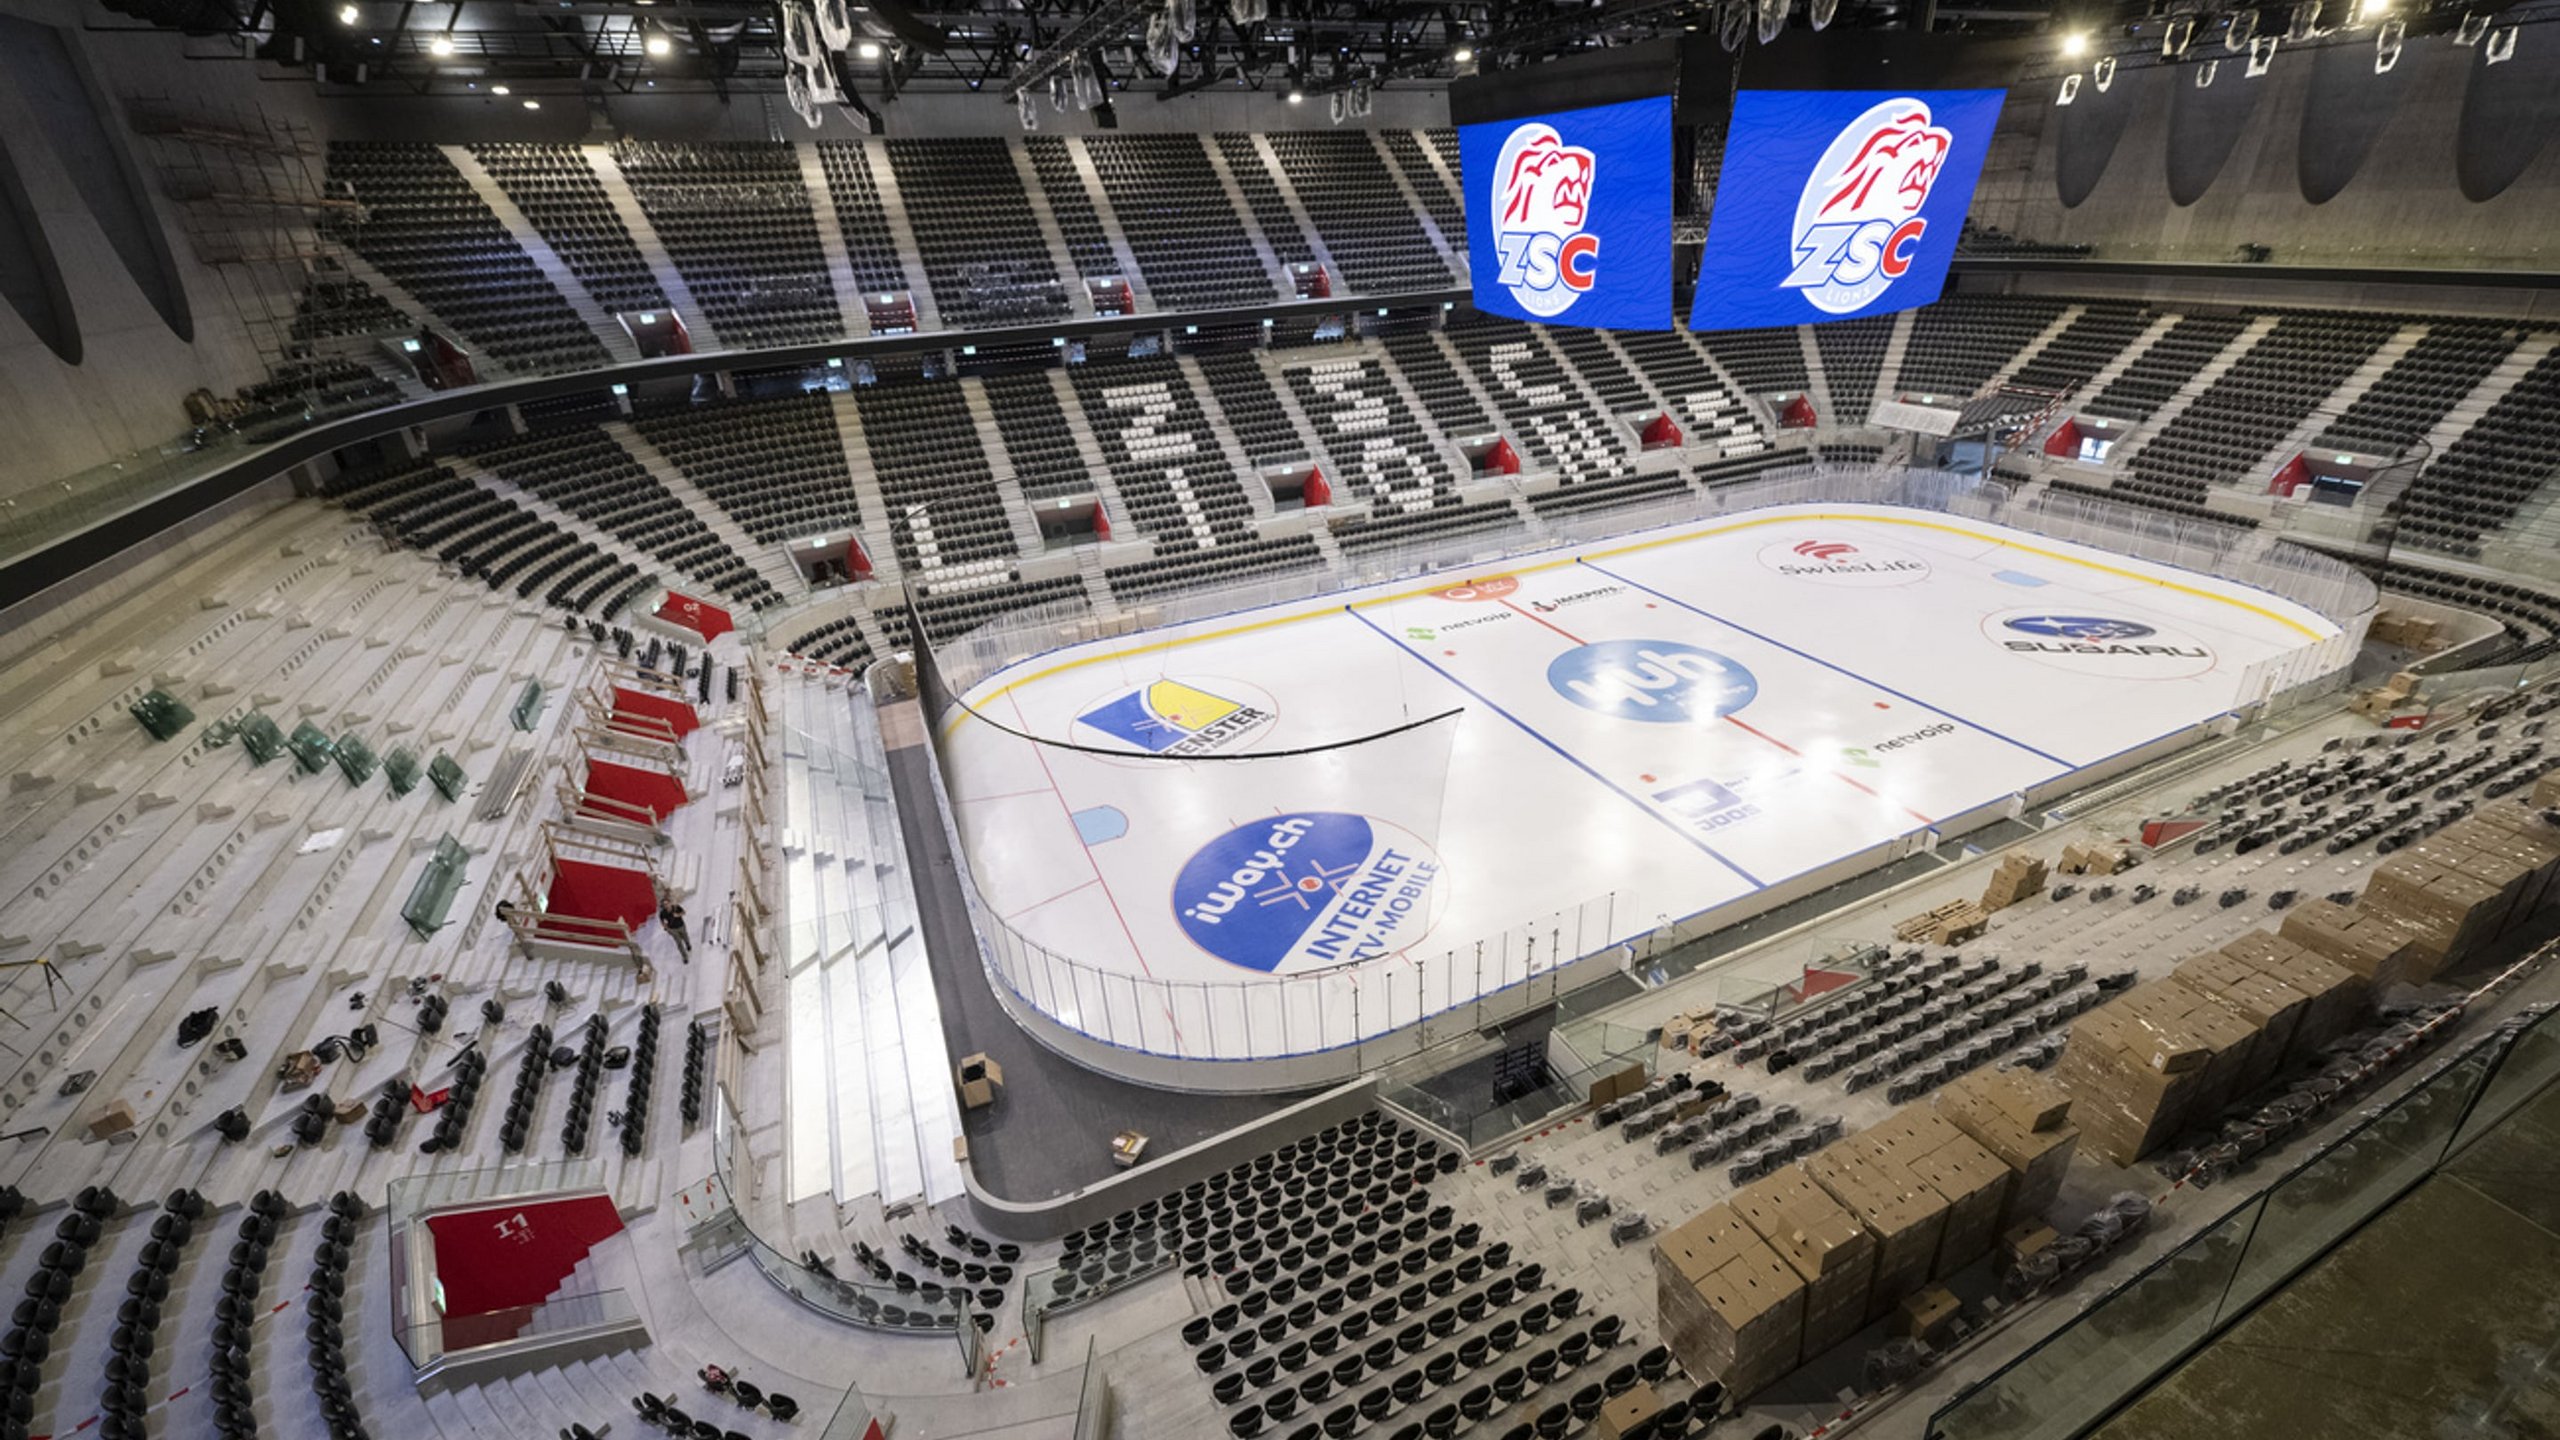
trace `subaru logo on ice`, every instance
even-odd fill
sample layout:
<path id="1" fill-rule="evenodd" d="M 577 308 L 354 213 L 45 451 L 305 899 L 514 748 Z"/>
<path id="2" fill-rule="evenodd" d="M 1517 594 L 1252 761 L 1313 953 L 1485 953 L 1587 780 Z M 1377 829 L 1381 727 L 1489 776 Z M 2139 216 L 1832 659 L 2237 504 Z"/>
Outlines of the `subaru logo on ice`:
<path id="1" fill-rule="evenodd" d="M 1593 151 L 1566 145 L 1552 125 L 1532 121 L 1515 128 L 1503 143 L 1494 172 L 1493 235 L 1499 259 L 1498 280 L 1524 310 L 1545 319 L 1560 315 L 1596 283 L 1599 238 L 1584 231 L 1596 173 Z"/>
<path id="2" fill-rule="evenodd" d="M 2059 615 L 2031 615 L 2005 621 L 2007 628 L 2027 634 L 2087 642 L 2138 640 L 2155 635 L 2155 628 L 2134 622 L 2103 617 Z"/>
<path id="3" fill-rule="evenodd" d="M 1757 681 L 1748 669 L 1727 657 L 1683 643 L 1657 640 L 1613 640 L 1587 644 L 1564 653 L 1549 665 L 1547 680 L 1560 695 L 1580 706 L 1610 717 L 1665 724 L 1686 724 L 1712 720 L 1742 710 L 1757 697 Z"/>
<path id="4" fill-rule="evenodd" d="M 1808 302 L 1828 313 L 1845 314 L 1864 309 L 1909 269 L 1928 222 L 1919 215 L 1952 148 L 1953 132 L 1934 124 L 1928 104 L 1906 96 L 1887 101 L 1864 112 L 1834 138 L 1807 179 L 1798 204 L 1793 230 L 1794 267 L 1781 285 L 1801 291 Z"/>
<path id="5" fill-rule="evenodd" d="M 1171 897 L 1177 920 L 1190 939 L 1216 958 L 1262 973 L 1315 970 L 1379 959 L 1410 947 L 1428 933 L 1440 894 L 1441 861 L 1426 843 L 1387 822 L 1340 811 L 1277 814 L 1235 827 L 1198 850 L 1177 873 Z"/>

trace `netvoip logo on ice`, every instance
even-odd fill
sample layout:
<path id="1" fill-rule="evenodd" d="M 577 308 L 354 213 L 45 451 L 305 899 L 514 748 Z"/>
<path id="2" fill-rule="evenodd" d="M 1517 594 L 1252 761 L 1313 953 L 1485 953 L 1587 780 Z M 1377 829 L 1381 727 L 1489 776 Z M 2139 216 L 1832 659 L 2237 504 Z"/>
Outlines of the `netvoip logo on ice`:
<path id="1" fill-rule="evenodd" d="M 2199 640 L 2150 624 L 2117 617 L 2018 610 L 1986 620 L 1985 629 L 2006 650 L 2059 668 L 2131 679 L 2176 679 L 2203 673 L 2215 665 L 2215 652 Z"/>
<path id="2" fill-rule="evenodd" d="M 1743 709 L 1757 697 L 1757 680 L 1747 668 L 1720 654 L 1680 642 L 1630 639 L 1596 642 L 1568 650 L 1551 662 L 1547 678 L 1552 688 L 1577 705 L 1611 717 L 1663 724 L 1688 724 L 1716 719 Z"/>
<path id="3" fill-rule="evenodd" d="M 1429 931 L 1443 888 L 1442 863 L 1421 839 L 1380 819 L 1339 812 L 1302 812 L 1277 815 L 1236 827 L 1201 848 L 1182 866 L 1173 886 L 1171 903 L 1188 938 L 1219 960 L 1264 973 L 1311 971 L 1384 958 L 1414 945 Z"/>

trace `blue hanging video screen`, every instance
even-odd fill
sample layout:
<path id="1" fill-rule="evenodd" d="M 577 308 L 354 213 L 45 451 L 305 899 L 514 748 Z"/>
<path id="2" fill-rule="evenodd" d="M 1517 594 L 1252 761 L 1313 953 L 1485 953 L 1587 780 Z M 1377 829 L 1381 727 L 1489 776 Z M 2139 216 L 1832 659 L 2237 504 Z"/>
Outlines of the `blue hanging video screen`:
<path id="1" fill-rule="evenodd" d="M 1459 127 L 1474 305 L 1481 311 L 1527 320 L 1599 328 L 1664 330 L 1672 324 L 1671 97 L 1666 95 Z"/>
<path id="2" fill-rule="evenodd" d="M 1938 299 L 2006 93 L 1984 89 L 1904 92 L 1857 90 L 1743 90 L 1736 95 L 1692 308 L 1691 327 L 1703 331 L 1794 325 L 1886 314 L 1925 305 Z"/>

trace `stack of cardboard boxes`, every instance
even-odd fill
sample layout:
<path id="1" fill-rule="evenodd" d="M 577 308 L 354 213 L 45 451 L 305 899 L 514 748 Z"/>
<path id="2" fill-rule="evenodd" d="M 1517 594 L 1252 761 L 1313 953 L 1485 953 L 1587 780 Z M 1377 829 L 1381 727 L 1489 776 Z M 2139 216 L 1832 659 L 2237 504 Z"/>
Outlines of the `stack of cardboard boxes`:
<path id="1" fill-rule="evenodd" d="M 1661 1333 L 1692 1375 L 1718 1377 L 1736 1396 L 1750 1394 L 1901 1306 L 1909 1297 L 1987 1254 L 2014 1214 L 2041 1215 L 2054 1196 L 2076 1135 L 2065 1122 L 2069 1103 L 2043 1078 L 1993 1075 L 1978 1105 L 2016 1159 L 2002 1155 L 1925 1101 L 1904 1106 L 1882 1122 L 1745 1187 L 1728 1201 L 1657 1237 L 1654 1248 Z"/>
<path id="2" fill-rule="evenodd" d="M 2106 876 L 2118 873 L 2131 865 L 2131 855 L 2124 848 L 2090 843 L 2074 842 L 2065 846 L 2059 868 L 2063 874 Z"/>
<path id="3" fill-rule="evenodd" d="M 2241 1075 L 2252 1065 L 2258 1032 L 2228 1008 L 2173 977 L 2134 987 L 2076 1021 L 2055 1075 L 2074 1100 L 2073 1114 L 2090 1149 L 2118 1165 L 2130 1165 L 2196 1119 L 2214 1115 L 2236 1092 Z"/>
<path id="4" fill-rule="evenodd" d="M 1988 915 L 1981 906 L 1969 901 L 1951 901 L 1898 923 L 1893 931 L 1897 940 L 1903 943 L 1924 943 L 1942 946 L 1954 946 L 1979 936 L 1987 929 Z"/>
<path id="5" fill-rule="evenodd" d="M 2376 868 L 2358 908 L 2402 923 L 2414 932 L 2406 979 L 2422 984 L 2467 960 L 2538 915 L 2557 897 L 2552 882 L 2560 866 L 2560 832 L 2530 806 L 2508 801 L 2483 805 L 2465 818 L 2398 853 Z"/>
<path id="6" fill-rule="evenodd" d="M 2369 625 L 2368 635 L 2370 640 L 2423 653 L 2439 649 L 2444 642 L 2441 621 L 2388 608 L 2379 610 Z"/>
<path id="7" fill-rule="evenodd" d="M 2560 767 L 2541 776 L 2531 793 L 2529 803 L 2534 809 L 2539 810 L 2560 806 Z"/>
<path id="8" fill-rule="evenodd" d="M 1730 1202 L 1733 1209 L 1790 1267 L 1805 1284 L 1802 1353 L 1815 1355 L 1845 1340 L 1866 1324 L 1878 1243 L 1849 1211 L 1810 1178 L 1800 1164 L 1785 1166 L 1737 1191 Z"/>
<path id="9" fill-rule="evenodd" d="M 2426 706 L 2415 698 L 2419 678 L 2409 671 L 2394 673 L 2383 685 L 2358 693 L 2350 703 L 2350 709 L 2357 714 L 2381 723 L 2409 716 L 2424 716 Z"/>
<path id="10" fill-rule="evenodd" d="M 2362 976 L 2279 934 L 2262 931 L 2249 933 L 2223 945 L 2216 954 L 2279 981 L 2306 997 L 2307 1006 L 2297 1017 L 2280 1063 L 2291 1064 L 2310 1058 L 2357 1026 L 2370 996 L 2369 984 Z"/>
<path id="11" fill-rule="evenodd" d="M 2417 937 L 2406 924 L 2391 916 L 2323 899 L 2298 903 L 2288 912 L 2279 932 L 2282 937 L 2338 965 L 2362 979 L 2370 991 L 2408 981 Z"/>
<path id="12" fill-rule="evenodd" d="M 1693 1376 L 1719 1378 L 1733 1396 L 1751 1395 L 1794 1368 L 1802 1352 L 1805 1297 L 1804 1281 L 1727 1203 L 1711 1207 L 1685 1224 L 1659 1235 L 1654 1244 L 1660 1334 L 1686 1371 Z"/>
<path id="13" fill-rule="evenodd" d="M 2004 856 L 1996 869 L 1978 906 L 1983 912 L 1995 912 L 2034 896 L 2044 888 L 2048 867 L 2042 858 L 2017 852 Z"/>
<path id="14" fill-rule="evenodd" d="M 2080 1137 L 2070 1096 L 2051 1080 L 2034 1072 L 1975 1070 L 1940 1089 L 1933 1098 L 1937 1113 L 2005 1165 L 2011 1175 L 1999 1207 L 1995 1228 L 2005 1230 L 2023 1218 L 2043 1216 L 2053 1203 Z"/>

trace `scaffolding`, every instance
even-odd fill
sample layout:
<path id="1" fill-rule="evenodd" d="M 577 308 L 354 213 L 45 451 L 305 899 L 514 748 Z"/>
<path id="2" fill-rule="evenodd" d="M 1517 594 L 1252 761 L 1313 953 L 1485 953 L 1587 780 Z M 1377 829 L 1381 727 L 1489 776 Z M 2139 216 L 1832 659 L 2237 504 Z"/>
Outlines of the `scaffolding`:
<path id="1" fill-rule="evenodd" d="M 408 331 L 414 320 L 358 276 L 336 234 L 366 221 L 366 209 L 344 188 L 325 179 L 325 151 L 312 126 L 264 108 L 223 109 L 163 96 L 128 96 L 125 101 L 132 130 L 148 142 L 160 187 L 177 208 L 193 257 L 220 278 L 228 307 L 268 372 L 268 381 L 245 390 L 236 402 L 201 394 L 189 398 L 198 423 L 251 424 L 262 418 L 308 419 L 369 404 L 398 393 L 370 362 L 380 336 Z"/>

